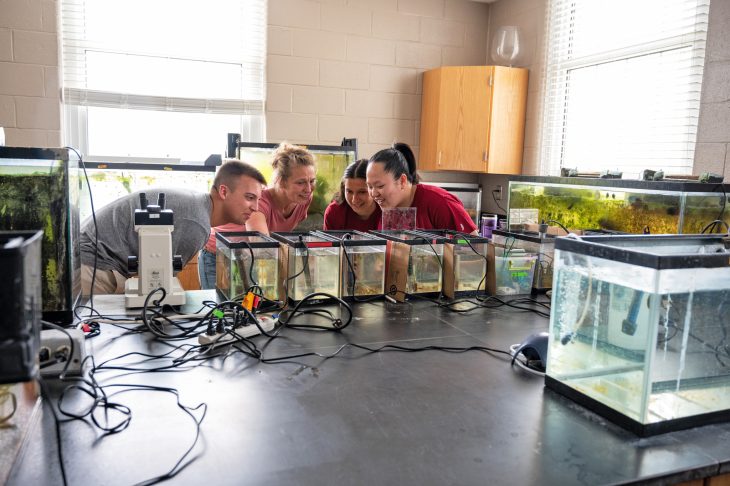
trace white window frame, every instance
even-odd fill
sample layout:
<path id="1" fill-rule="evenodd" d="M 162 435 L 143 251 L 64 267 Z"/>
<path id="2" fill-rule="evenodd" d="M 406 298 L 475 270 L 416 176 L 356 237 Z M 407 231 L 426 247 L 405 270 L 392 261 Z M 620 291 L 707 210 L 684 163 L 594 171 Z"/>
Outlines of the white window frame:
<path id="1" fill-rule="evenodd" d="M 267 0 L 239 0 L 255 4 L 260 14 L 259 22 L 262 48 L 257 58 L 235 59 L 215 59 L 215 52 L 203 59 L 193 56 L 182 59 L 194 61 L 221 62 L 239 66 L 242 73 L 255 80 L 257 92 L 261 94 L 252 99 L 234 98 L 198 98 L 157 95 L 149 95 L 89 89 L 85 86 L 84 61 L 87 52 L 109 52 L 82 37 L 79 27 L 67 27 L 67 23 L 77 26 L 84 22 L 83 10 L 88 0 L 61 0 L 61 12 L 62 58 L 69 62 L 62 62 L 62 74 L 63 84 L 61 92 L 64 115 L 63 135 L 64 143 L 80 150 L 87 160 L 107 161 L 112 160 L 133 162 L 137 161 L 175 163 L 192 161 L 174 155 L 170 158 L 148 157 L 144 154 L 130 157 L 107 154 L 90 154 L 88 111 L 89 107 L 111 108 L 123 110 L 147 110 L 161 112 L 236 115 L 240 118 L 238 130 L 243 141 L 262 142 L 266 139 L 265 107 L 266 87 L 266 48 Z M 226 134 L 222 133 L 215 147 L 221 154 L 226 144 Z M 205 8 L 205 2 L 201 2 L 200 8 Z M 174 146 L 174 140 L 166 142 Z"/>
<path id="2" fill-rule="evenodd" d="M 564 158 L 566 131 L 565 114 L 568 106 L 569 92 L 569 73 L 573 70 L 665 52 L 688 47 L 692 49 L 694 83 L 696 94 L 687 113 L 686 126 L 688 140 L 685 151 L 686 163 L 689 169 L 693 168 L 697 125 L 699 110 L 701 81 L 704 63 L 706 38 L 709 8 L 709 0 L 696 0 L 697 7 L 694 31 L 683 35 L 675 35 L 628 47 L 604 51 L 581 57 L 572 57 L 568 45 L 563 44 L 566 49 L 561 53 L 559 38 L 565 34 L 567 28 L 568 35 L 575 29 L 574 20 L 570 15 L 566 15 L 566 10 L 585 0 L 548 0 L 545 56 L 546 74 L 544 86 L 540 151 L 539 175 L 560 175 L 561 167 L 572 168 L 577 167 L 564 166 Z M 581 172 L 593 172 L 597 169 L 587 160 L 586 164 L 576 168 Z M 662 169 L 665 167 L 637 167 L 636 172 L 649 168 Z"/>

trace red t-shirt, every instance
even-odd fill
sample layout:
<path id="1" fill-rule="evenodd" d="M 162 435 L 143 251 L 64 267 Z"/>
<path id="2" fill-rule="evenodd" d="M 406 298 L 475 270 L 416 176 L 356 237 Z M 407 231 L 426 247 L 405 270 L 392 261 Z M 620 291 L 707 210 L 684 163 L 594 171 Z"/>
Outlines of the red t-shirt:
<path id="1" fill-rule="evenodd" d="M 355 213 L 347 202 L 340 204 L 336 201 L 332 201 L 325 210 L 324 217 L 324 230 L 357 230 L 365 232 L 377 229 L 380 223 L 382 213 L 380 208 L 376 203 L 375 209 L 371 215 L 367 220 L 363 220 Z"/>
<path id="2" fill-rule="evenodd" d="M 416 207 L 416 229 L 448 229 L 470 234 L 477 229 L 475 224 L 466 211 L 461 201 L 451 193 L 439 187 L 425 184 L 418 184 L 411 207 Z M 379 224 L 378 228 L 383 227 Z"/>

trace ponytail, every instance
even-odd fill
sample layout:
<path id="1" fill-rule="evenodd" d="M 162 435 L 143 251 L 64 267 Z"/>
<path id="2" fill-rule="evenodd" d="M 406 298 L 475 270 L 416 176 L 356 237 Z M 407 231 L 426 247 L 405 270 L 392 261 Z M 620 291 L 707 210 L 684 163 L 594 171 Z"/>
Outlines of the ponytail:
<path id="1" fill-rule="evenodd" d="M 420 181 L 420 176 L 417 171 L 415 155 L 407 143 L 394 143 L 392 148 L 384 149 L 379 151 L 370 158 L 368 165 L 377 162 L 385 164 L 384 171 L 393 175 L 396 180 L 404 174 L 407 176 L 407 180 L 412 184 L 418 184 Z"/>

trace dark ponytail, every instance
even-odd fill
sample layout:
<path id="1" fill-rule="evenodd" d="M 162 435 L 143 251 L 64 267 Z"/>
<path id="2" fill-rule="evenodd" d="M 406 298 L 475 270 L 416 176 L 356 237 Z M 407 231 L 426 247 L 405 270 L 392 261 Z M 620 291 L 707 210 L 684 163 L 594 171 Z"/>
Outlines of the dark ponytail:
<path id="1" fill-rule="evenodd" d="M 384 171 L 393 175 L 395 179 L 400 178 L 405 173 L 408 181 L 412 184 L 418 184 L 421 178 L 417 172 L 415 155 L 407 143 L 394 143 L 392 148 L 384 149 L 379 151 L 370 158 L 369 165 L 376 162 L 385 164 Z"/>

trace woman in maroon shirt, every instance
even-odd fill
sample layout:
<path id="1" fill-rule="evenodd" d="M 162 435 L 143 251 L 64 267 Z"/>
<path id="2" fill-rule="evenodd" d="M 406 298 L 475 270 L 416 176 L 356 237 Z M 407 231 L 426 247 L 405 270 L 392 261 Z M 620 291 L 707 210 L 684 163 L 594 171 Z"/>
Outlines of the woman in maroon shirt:
<path id="1" fill-rule="evenodd" d="M 339 193 L 326 209 L 324 215 L 324 230 L 354 230 L 367 231 L 377 229 L 381 218 L 381 212 L 380 208 L 369 195 L 365 178 L 368 163 L 368 159 L 361 159 L 346 167 L 342 180 Z"/>
<path id="2" fill-rule="evenodd" d="M 403 143 L 397 143 L 391 148 L 382 150 L 373 155 L 367 164 L 366 181 L 370 196 L 383 210 L 398 207 L 416 207 L 416 228 L 421 229 L 450 229 L 465 233 L 477 234 L 477 227 L 464 208 L 463 203 L 452 194 L 437 186 L 419 184 L 420 178 L 417 172 L 415 156 L 409 146 Z"/>

